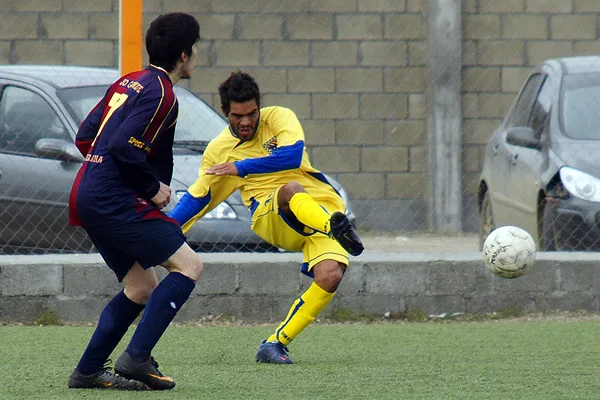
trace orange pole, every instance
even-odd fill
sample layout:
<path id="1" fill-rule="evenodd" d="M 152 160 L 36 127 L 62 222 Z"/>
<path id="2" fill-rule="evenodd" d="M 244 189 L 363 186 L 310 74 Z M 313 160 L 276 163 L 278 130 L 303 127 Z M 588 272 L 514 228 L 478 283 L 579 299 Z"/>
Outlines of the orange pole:
<path id="1" fill-rule="evenodd" d="M 119 67 L 121 75 L 139 70 L 142 68 L 142 55 L 143 51 L 142 42 L 142 20 L 143 0 L 120 0 L 120 17 L 119 26 L 120 30 Z"/>

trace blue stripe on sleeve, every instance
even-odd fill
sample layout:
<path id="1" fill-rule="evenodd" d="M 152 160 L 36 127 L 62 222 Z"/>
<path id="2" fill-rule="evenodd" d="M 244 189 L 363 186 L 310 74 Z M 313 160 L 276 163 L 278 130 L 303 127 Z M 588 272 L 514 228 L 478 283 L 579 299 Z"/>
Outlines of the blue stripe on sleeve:
<path id="1" fill-rule="evenodd" d="M 211 199 L 211 193 L 210 192 L 204 197 L 197 198 L 193 196 L 188 192 L 184 194 L 175 207 L 169 214 L 169 217 L 174 219 L 182 226 L 198 213 L 204 209 Z"/>
<path id="2" fill-rule="evenodd" d="M 250 174 L 257 174 L 274 172 L 299 168 L 302 161 L 304 146 L 304 141 L 299 141 L 294 144 L 289 146 L 284 146 L 277 148 L 270 156 L 255 158 L 251 158 L 234 162 L 238 171 L 239 176 L 244 177 Z"/>

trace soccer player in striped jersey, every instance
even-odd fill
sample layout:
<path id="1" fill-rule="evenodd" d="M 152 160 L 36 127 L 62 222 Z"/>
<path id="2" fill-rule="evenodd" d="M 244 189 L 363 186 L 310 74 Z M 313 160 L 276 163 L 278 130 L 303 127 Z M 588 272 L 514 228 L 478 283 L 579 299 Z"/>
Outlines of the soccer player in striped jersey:
<path id="1" fill-rule="evenodd" d="M 257 362 L 291 364 L 287 346 L 331 301 L 348 265 L 348 254 L 359 255 L 363 250 L 363 246 L 354 228 L 343 212 L 345 208 L 344 201 L 322 173 L 312 167 L 307 155 L 303 130 L 294 112 L 287 108 L 277 106 L 261 108 L 259 87 L 251 76 L 242 72 L 234 72 L 219 88 L 222 111 L 229 121 L 229 126 L 210 142 L 203 156 L 199 177 L 169 215 L 182 225 L 184 233 L 200 218 L 238 189 L 252 214 L 252 228 L 255 233 L 275 246 L 293 252 L 302 252 L 305 258 L 300 271 L 313 278 L 313 283 L 292 305 L 287 316 L 271 336 L 262 342 L 257 353 Z"/>
<path id="2" fill-rule="evenodd" d="M 151 354 L 154 347 L 178 311 L 187 300 L 201 274 L 203 267 L 200 257 L 187 245 L 179 224 L 160 210 L 169 203 L 171 194 L 170 183 L 173 170 L 173 142 L 179 106 L 172 87 L 181 79 L 189 79 L 195 65 L 200 31 L 199 24 L 193 16 L 182 13 L 170 13 L 158 17 L 151 23 L 145 39 L 150 65 L 145 69 L 125 75 L 109 87 L 105 95 L 82 123 L 76 137 L 76 145 L 86 158 L 74 182 L 70 198 L 70 224 L 84 227 L 108 266 L 125 288 L 110 301 L 101 314 L 95 331 L 77 366 L 69 378 L 68 387 L 73 388 L 108 388 L 128 390 L 154 389 L 163 390 L 176 386 L 173 379 L 161 373 Z M 127 348 L 117 360 L 114 375 L 107 367 L 108 358 L 143 309 L 144 313 Z M 162 265 L 170 272 L 158 285 L 154 265 Z"/>

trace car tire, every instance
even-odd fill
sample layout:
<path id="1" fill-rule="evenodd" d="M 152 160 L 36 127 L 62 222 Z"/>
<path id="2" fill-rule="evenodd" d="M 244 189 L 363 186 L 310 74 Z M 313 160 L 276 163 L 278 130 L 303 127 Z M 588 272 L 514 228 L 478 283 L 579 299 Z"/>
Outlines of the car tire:
<path id="1" fill-rule="evenodd" d="M 488 235 L 496 228 L 493 216 L 492 209 L 491 199 L 488 190 L 484 194 L 483 199 L 481 205 L 479 217 L 479 249 L 482 250 L 483 249 L 483 245 Z"/>

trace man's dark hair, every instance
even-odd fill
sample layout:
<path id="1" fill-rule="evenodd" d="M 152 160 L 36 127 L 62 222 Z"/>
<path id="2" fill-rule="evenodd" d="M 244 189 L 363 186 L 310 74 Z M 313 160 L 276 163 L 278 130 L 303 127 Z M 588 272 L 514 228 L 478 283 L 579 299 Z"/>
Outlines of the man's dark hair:
<path id="1" fill-rule="evenodd" d="M 156 18 L 151 24 L 146 34 L 145 43 L 149 58 L 149 62 L 154 65 L 165 69 L 166 71 L 171 72 L 180 58 L 182 52 L 185 52 L 190 57 L 192 53 L 192 47 L 200 38 L 200 27 L 196 19 L 191 15 L 185 13 L 175 12 L 162 15 Z"/>
<path id="2" fill-rule="evenodd" d="M 229 115 L 231 102 L 243 103 L 254 99 L 259 109 L 260 107 L 260 92 L 257 84 L 253 77 L 246 73 L 240 71 L 231 73 L 231 74 L 227 80 L 220 84 L 219 88 L 219 92 L 221 103 L 221 108 L 225 116 Z"/>

